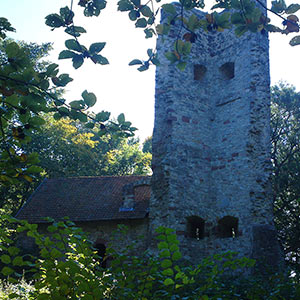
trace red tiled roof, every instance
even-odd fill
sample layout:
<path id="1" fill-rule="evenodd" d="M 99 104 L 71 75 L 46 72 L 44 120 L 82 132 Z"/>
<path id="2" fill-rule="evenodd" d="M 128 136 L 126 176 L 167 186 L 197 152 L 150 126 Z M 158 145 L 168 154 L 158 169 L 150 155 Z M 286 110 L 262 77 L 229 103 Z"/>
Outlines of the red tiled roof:
<path id="1" fill-rule="evenodd" d="M 133 184 L 144 179 L 149 179 L 149 176 L 128 176 L 112 177 L 107 176 L 103 177 L 84 177 L 51 179 L 45 179 L 20 210 L 16 217 L 20 219 L 25 219 L 29 221 L 38 223 L 45 222 L 44 217 L 50 217 L 57 220 L 67 216 L 73 221 L 86 221 L 105 220 L 128 219 L 136 219 L 145 218 L 149 210 L 149 202 L 151 190 L 149 185 L 140 185 L 135 190 L 135 203 L 134 210 L 130 211 L 119 211 L 123 203 L 123 189 L 125 185 Z"/>

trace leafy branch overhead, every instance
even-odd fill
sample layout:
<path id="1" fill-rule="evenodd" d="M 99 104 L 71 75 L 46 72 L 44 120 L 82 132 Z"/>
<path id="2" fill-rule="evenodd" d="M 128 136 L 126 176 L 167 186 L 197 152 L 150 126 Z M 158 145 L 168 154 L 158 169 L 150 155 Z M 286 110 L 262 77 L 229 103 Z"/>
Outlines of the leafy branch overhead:
<path id="1" fill-rule="evenodd" d="M 68 7 L 60 8 L 60 14 L 51 14 L 46 17 L 46 25 L 50 26 L 53 30 L 61 27 L 65 28 L 65 32 L 74 38 L 66 40 L 65 45 L 67 49 L 60 52 L 59 59 L 72 59 L 73 65 L 75 69 L 79 68 L 83 63 L 85 58 L 91 59 L 95 64 L 99 64 L 104 65 L 109 63 L 107 59 L 103 56 L 99 54 L 105 46 L 106 43 L 94 43 L 89 46 L 89 48 L 79 43 L 78 39 L 81 35 L 87 31 L 82 27 L 74 25 L 74 12 L 70 9 Z M 84 11 L 85 16 L 98 16 L 101 10 L 105 8 L 106 4 L 106 1 L 80 1 L 78 5 L 86 7 Z"/>
<path id="2" fill-rule="evenodd" d="M 190 12 L 187 19 L 185 12 L 197 8 L 204 8 L 205 4 L 205 0 L 180 0 L 176 3 L 160 4 L 160 0 L 118 0 L 117 5 L 118 11 L 127 13 L 130 21 L 134 22 L 135 27 L 143 30 L 145 34 L 146 39 L 154 37 L 158 35 L 167 36 L 173 31 L 178 33 L 174 40 L 174 46 L 166 55 L 167 59 L 181 70 L 185 68 L 187 60 L 192 48 L 192 44 L 196 42 L 197 38 L 197 34 L 199 30 L 208 31 L 216 31 L 220 32 L 233 27 L 237 36 L 241 36 L 247 32 L 279 32 L 283 34 L 299 33 L 299 19 L 296 14 L 300 9 L 300 4 L 295 3 L 287 6 L 284 0 L 275 0 L 271 2 L 271 8 L 267 8 L 262 0 L 216 0 L 212 8 L 212 12 L 207 14 L 201 18 L 196 14 Z M 65 7 L 60 10 L 60 14 L 52 14 L 46 17 L 46 24 L 54 29 L 61 27 L 65 28 L 65 32 L 73 36 L 73 39 L 66 41 L 67 50 L 63 50 L 58 57 L 61 59 L 72 59 L 74 68 L 79 68 L 87 57 L 95 63 L 103 65 L 108 64 L 108 59 L 99 54 L 105 45 L 105 42 L 92 44 L 89 48 L 80 44 L 78 40 L 82 33 L 86 33 L 86 30 L 82 27 L 74 25 L 74 14 L 71 1 L 71 8 Z M 78 4 L 84 9 L 84 16 L 98 16 L 102 10 L 106 8 L 106 1 L 102 0 L 80 0 Z M 148 57 L 146 60 L 140 59 L 132 59 L 129 66 L 138 65 L 138 71 L 145 71 L 152 65 L 159 66 L 159 59 L 154 49 L 147 49 Z M 279 27 L 271 23 L 271 21 L 266 15 L 266 10 L 282 19 L 282 26 Z M 167 21 L 162 24 L 157 24 L 157 18 L 162 11 L 167 17 Z M 294 46 L 300 44 L 300 35 L 296 35 L 290 41 L 290 45 Z"/>
<path id="3" fill-rule="evenodd" d="M 63 88 L 73 80 L 68 74 L 59 74 L 58 64 L 38 64 L 36 59 L 32 59 L 30 48 L 9 40 L 0 42 L 0 147 L 0 183 L 8 185 L 24 181 L 31 183 L 36 175 L 43 170 L 38 166 L 39 160 L 37 153 L 28 153 L 24 150 L 26 145 L 31 141 L 33 135 L 38 131 L 45 122 L 45 113 L 52 113 L 56 120 L 65 117 L 85 123 L 87 128 L 93 128 L 96 123 L 100 123 L 99 136 L 107 134 L 125 136 L 132 136 L 136 128 L 132 127 L 130 122 L 126 122 L 123 113 L 117 123 L 110 120 L 110 113 L 102 112 L 95 114 L 88 112 L 90 108 L 94 106 L 97 100 L 94 94 L 85 90 L 81 95 L 81 99 L 67 103 L 63 96 Z M 90 53 L 96 55 L 103 49 L 104 45 L 100 43 L 95 43 L 90 46 Z M 6 28 L 11 29 L 10 23 L 5 23 Z"/>

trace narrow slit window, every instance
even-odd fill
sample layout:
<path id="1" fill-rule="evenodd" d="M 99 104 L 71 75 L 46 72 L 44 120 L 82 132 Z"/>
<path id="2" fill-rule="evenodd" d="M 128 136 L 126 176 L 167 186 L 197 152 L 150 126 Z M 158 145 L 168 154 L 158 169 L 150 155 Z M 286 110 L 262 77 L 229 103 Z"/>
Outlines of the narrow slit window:
<path id="1" fill-rule="evenodd" d="M 226 216 L 224 217 L 218 221 L 218 236 L 221 238 L 228 238 L 226 237 L 236 238 L 238 233 L 238 218 L 230 216 Z"/>
<path id="2" fill-rule="evenodd" d="M 207 70 L 207 68 L 203 65 L 194 65 L 194 80 L 199 81 L 203 80 L 204 77 Z"/>
<path id="3" fill-rule="evenodd" d="M 222 74 L 223 79 L 228 80 L 230 80 L 234 78 L 235 76 L 235 67 L 233 62 L 229 62 L 224 64 L 219 68 L 221 74 Z"/>
<path id="4" fill-rule="evenodd" d="M 187 218 L 187 233 L 189 237 L 199 240 L 204 238 L 205 234 L 205 221 L 201 218 L 197 216 L 192 216 Z"/>

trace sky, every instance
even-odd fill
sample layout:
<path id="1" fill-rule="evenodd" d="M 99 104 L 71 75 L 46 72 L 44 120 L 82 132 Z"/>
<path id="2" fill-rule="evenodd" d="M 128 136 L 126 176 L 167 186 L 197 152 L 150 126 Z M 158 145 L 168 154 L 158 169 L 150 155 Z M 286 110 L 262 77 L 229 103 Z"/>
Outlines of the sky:
<path id="1" fill-rule="evenodd" d="M 64 41 L 72 37 L 64 33 L 62 29 L 51 31 L 49 27 L 45 25 L 45 16 L 51 13 L 58 13 L 60 7 L 69 6 L 72 0 L 0 0 L 0 17 L 6 17 L 17 31 L 8 35 L 12 38 L 36 43 L 49 42 L 54 43 L 54 49 L 48 59 L 59 64 L 60 73 L 68 73 L 75 80 L 66 86 L 66 96 L 69 101 L 80 99 L 82 93 L 85 89 L 96 94 L 98 102 L 93 108 L 94 113 L 103 110 L 110 111 L 113 117 L 117 117 L 120 113 L 124 113 L 127 120 L 132 122 L 133 126 L 138 128 L 137 135 L 142 141 L 152 134 L 154 119 L 155 68 L 151 67 L 148 71 L 138 72 L 134 66 L 130 67 L 128 63 L 133 59 L 147 59 L 147 48 L 155 48 L 155 38 L 146 40 L 142 29 L 135 29 L 134 22 L 130 21 L 126 13 L 117 12 L 117 0 L 108 0 L 107 8 L 101 12 L 100 17 L 87 18 L 82 16 L 82 12 L 77 4 L 78 0 L 74 1 L 75 17 L 75 25 L 82 26 L 87 30 L 87 34 L 83 34 L 79 41 L 85 46 L 95 42 L 108 42 L 100 54 L 108 58 L 110 64 L 105 66 L 96 65 L 88 60 L 77 71 L 72 67 L 71 60 L 57 60 L 59 52 L 65 48 Z M 293 35 L 286 36 L 279 33 L 270 34 L 270 57 L 271 85 L 283 80 L 294 85 L 300 91 L 300 79 L 298 73 L 300 69 L 300 46 L 291 47 L 288 43 Z M 287 4 L 298 1 L 286 1 Z M 211 5 L 207 5 L 207 11 Z"/>

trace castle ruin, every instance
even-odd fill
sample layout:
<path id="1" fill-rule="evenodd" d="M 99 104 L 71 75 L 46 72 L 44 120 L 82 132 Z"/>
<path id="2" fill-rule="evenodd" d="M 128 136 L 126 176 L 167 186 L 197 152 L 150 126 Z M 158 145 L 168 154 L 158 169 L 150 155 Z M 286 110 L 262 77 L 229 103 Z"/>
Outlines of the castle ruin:
<path id="1" fill-rule="evenodd" d="M 273 221 L 270 179 L 271 164 L 270 157 L 270 102 L 269 45 L 267 32 L 247 33 L 238 38 L 232 30 L 204 32 L 198 32 L 185 70 L 181 71 L 166 59 L 164 53 L 170 50 L 178 34 L 175 29 L 166 37 L 158 39 L 157 48 L 161 63 L 156 72 L 156 87 L 155 120 L 153 139 L 153 160 L 152 197 L 150 203 L 150 224 L 152 228 L 162 225 L 175 229 L 180 241 L 180 246 L 185 258 L 195 261 L 208 255 L 228 251 L 237 251 L 243 256 L 252 257 L 273 265 L 281 258 Z M 199 17 L 204 17 L 204 13 L 196 11 Z"/>

